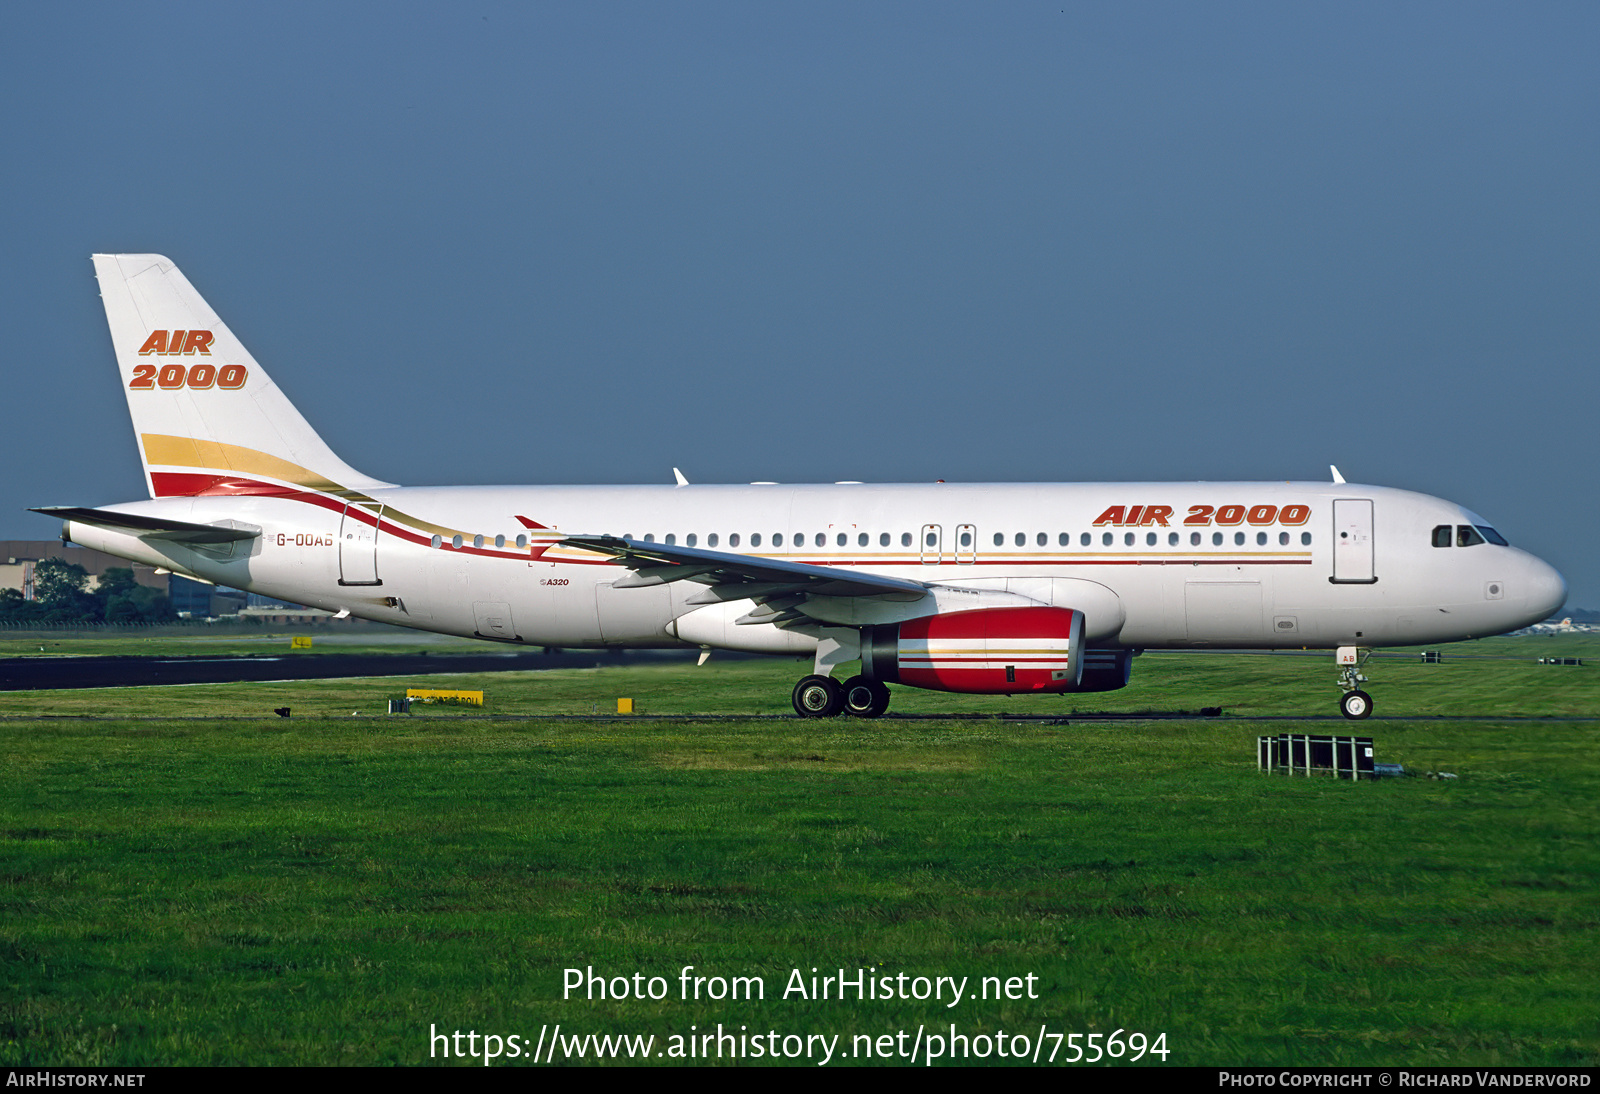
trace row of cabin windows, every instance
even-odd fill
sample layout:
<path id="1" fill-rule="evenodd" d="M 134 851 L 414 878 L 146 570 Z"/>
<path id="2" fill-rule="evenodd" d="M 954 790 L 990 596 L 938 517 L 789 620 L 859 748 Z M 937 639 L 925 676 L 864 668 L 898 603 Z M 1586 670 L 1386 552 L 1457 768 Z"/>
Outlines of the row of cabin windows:
<path id="1" fill-rule="evenodd" d="M 974 536 L 970 530 L 962 530 L 957 537 L 960 548 L 972 548 Z M 939 547 L 939 532 L 927 532 L 925 536 L 925 547 Z M 807 539 L 806 533 L 794 533 L 789 542 L 795 547 L 805 547 Z M 1100 536 L 1102 546 L 1115 546 L 1117 534 L 1107 531 Z M 850 546 L 850 535 L 838 532 L 833 539 L 836 547 Z M 828 534 L 818 532 L 811 541 L 818 548 L 828 546 Z M 1136 546 L 1138 536 L 1133 532 L 1122 533 L 1122 541 L 1125 546 Z M 773 533 L 770 538 L 771 547 L 784 547 L 785 533 Z M 749 547 L 763 547 L 763 534 L 755 533 L 748 536 Z M 863 532 L 856 535 L 856 546 L 870 547 L 871 535 Z M 741 534 L 733 533 L 727 536 L 727 545 L 731 548 L 742 546 Z M 1255 544 L 1266 547 L 1271 540 L 1268 532 L 1255 533 Z M 1238 547 L 1247 544 L 1247 533 L 1233 532 L 1232 543 Z M 901 547 L 911 547 L 914 543 L 913 533 L 905 532 L 899 536 Z M 1072 534 L 1062 532 L 1057 537 L 1058 546 L 1072 546 Z M 1082 532 L 1078 541 L 1080 546 L 1090 547 L 1094 541 L 1092 533 Z M 719 534 L 711 533 L 706 536 L 706 546 L 713 549 L 720 545 Z M 1277 534 L 1278 546 L 1291 545 L 1291 533 L 1284 531 Z M 1049 534 L 1041 532 L 1034 537 L 1035 546 L 1049 546 Z M 1210 539 L 1213 546 L 1225 545 L 1225 533 L 1213 532 Z M 1190 546 L 1202 546 L 1203 533 L 1190 532 L 1189 539 Z M 699 545 L 697 533 L 687 533 L 683 543 L 691 548 Z M 1180 532 L 1168 532 L 1167 546 L 1180 546 Z M 1145 534 L 1146 546 L 1158 546 L 1159 536 L 1154 531 Z M 1028 546 L 1027 533 L 1016 533 L 1013 542 L 1018 547 Z M 892 541 L 891 533 L 879 533 L 878 546 L 889 547 Z M 1309 546 L 1313 541 L 1311 532 L 1300 532 L 1300 545 Z M 669 532 L 661 541 L 667 545 L 677 545 L 677 536 Z M 1005 546 L 1005 533 L 994 533 L 994 546 Z M 646 533 L 642 542 L 657 542 L 654 533 Z"/>
<path id="2" fill-rule="evenodd" d="M 1028 546 L 1028 534 L 1019 532 L 1014 534 L 1013 543 L 1016 548 Z M 1167 546 L 1180 546 L 1181 534 L 1173 530 L 1166 535 Z M 1101 545 L 1114 546 L 1117 534 L 1108 531 L 1101 534 Z M 1049 534 L 1041 532 L 1034 536 L 1035 546 L 1048 547 Z M 1225 543 L 1225 533 L 1214 531 L 1211 535 L 1211 545 L 1220 546 Z M 1093 545 L 1093 533 L 1085 532 L 1079 536 L 1079 545 L 1085 547 Z M 1200 546 L 1203 542 L 1203 533 L 1191 532 L 1189 536 L 1189 546 Z M 1126 532 L 1122 536 L 1124 546 L 1135 546 L 1137 539 L 1137 533 Z M 1144 535 L 1146 546 L 1156 546 L 1159 541 L 1159 533 L 1149 532 Z M 1285 530 L 1277 534 L 1278 545 L 1288 546 L 1291 542 L 1291 534 Z M 1059 533 L 1058 546 L 1065 547 L 1071 546 L 1072 538 L 1071 533 Z M 1269 543 L 1269 532 L 1256 532 L 1255 543 L 1263 546 Z M 1234 545 L 1245 545 L 1247 533 L 1235 532 L 1232 537 Z M 996 547 L 1005 546 L 1005 533 L 994 533 L 993 542 Z M 1301 545 L 1311 545 L 1313 536 L 1310 532 L 1301 532 L 1300 540 Z M 967 534 L 963 533 L 960 546 L 969 546 Z"/>
<path id="3" fill-rule="evenodd" d="M 1432 545 L 1437 548 L 1454 546 L 1465 547 L 1488 543 L 1504 546 L 1509 546 L 1508 542 L 1494 528 L 1487 526 L 1464 525 L 1453 526 L 1447 525 L 1436 526 L 1432 533 Z"/>
<path id="4" fill-rule="evenodd" d="M 507 544 L 507 537 L 503 535 L 497 535 L 492 538 L 492 546 L 498 549 L 504 549 Z M 476 548 L 483 548 L 489 543 L 484 535 L 476 535 L 472 538 L 471 545 Z M 465 544 L 464 537 L 458 534 L 451 538 L 450 545 L 455 549 L 461 549 Z M 524 534 L 515 537 L 514 543 L 516 548 L 525 549 L 528 544 L 528 537 Z M 436 549 L 443 547 L 444 542 L 441 536 L 436 534 L 432 537 L 431 546 Z"/>
<path id="5" fill-rule="evenodd" d="M 739 548 L 745 540 L 738 532 L 727 535 L 727 547 Z M 763 546 L 763 533 L 753 533 L 748 536 L 748 545 L 753 548 Z M 793 534 L 790 541 L 794 547 L 805 547 L 807 534 L 798 532 Z M 775 547 L 785 546 L 785 534 L 780 532 L 770 535 L 770 546 Z M 709 533 L 706 538 L 706 547 L 717 548 L 722 542 L 718 533 Z M 828 534 L 819 532 L 815 533 L 813 541 L 816 547 L 828 546 Z M 863 531 L 856 536 L 857 546 L 866 547 L 871 544 L 871 536 Z M 850 536 L 846 533 L 836 533 L 836 545 L 840 547 L 849 546 Z M 892 538 L 890 533 L 884 532 L 878 536 L 879 547 L 891 546 Z M 900 542 L 902 546 L 911 547 L 914 541 L 912 533 L 901 533 Z M 697 533 L 688 533 L 685 537 L 685 545 L 691 547 L 699 545 Z M 666 545 L 676 545 L 677 535 L 668 532 L 662 540 Z M 655 533 L 646 533 L 642 542 L 656 542 Z M 625 538 L 633 538 L 632 533 L 627 533 Z"/>
<path id="6" fill-rule="evenodd" d="M 1492 528 L 1463 525 L 1457 529 L 1457 546 L 1468 546 L 1487 541 L 1503 545 L 1507 542 Z M 1433 529 L 1434 547 L 1451 546 L 1451 526 L 1443 525 Z M 957 537 L 961 548 L 973 547 L 973 532 L 964 529 Z M 749 547 L 756 548 L 763 546 L 763 534 L 754 532 L 748 536 Z M 706 536 L 707 548 L 719 548 L 721 539 L 716 532 Z M 849 534 L 837 532 L 834 544 L 839 547 L 849 547 Z M 912 547 L 914 540 L 913 533 L 905 532 L 899 536 L 901 547 Z M 1028 546 L 1028 534 L 1019 532 L 1014 535 L 1014 547 Z M 727 536 L 728 548 L 741 547 L 742 539 L 738 532 Z M 929 531 L 925 537 L 927 547 L 939 546 L 939 533 Z M 770 540 L 772 547 L 785 546 L 785 533 L 773 533 Z M 828 546 L 827 533 L 814 534 L 813 543 L 818 548 Z M 1041 532 L 1034 536 L 1035 546 L 1049 546 L 1049 534 Z M 871 536 L 863 531 L 856 536 L 856 546 L 870 546 Z M 1116 534 L 1108 531 L 1101 534 L 1101 545 L 1115 545 Z M 1071 547 L 1072 534 L 1063 532 L 1058 535 L 1058 546 Z M 1079 546 L 1093 546 L 1093 533 L 1084 532 L 1079 537 Z M 1136 546 L 1137 533 L 1127 532 L 1122 536 L 1124 546 Z M 1258 546 L 1269 545 L 1269 532 L 1256 532 L 1255 541 Z M 496 534 L 491 542 L 496 549 L 505 549 L 507 536 Z M 1225 533 L 1213 532 L 1210 539 L 1213 546 L 1224 546 Z M 806 533 L 793 533 L 792 546 L 805 547 Z M 878 546 L 889 547 L 892 541 L 891 534 L 886 532 L 878 535 Z M 449 541 L 453 549 L 460 549 L 465 545 L 464 536 L 457 534 Z M 698 547 L 698 534 L 689 532 L 685 537 L 685 546 Z M 488 542 L 484 535 L 474 535 L 472 547 L 483 549 Z M 1180 534 L 1174 531 L 1167 534 L 1167 546 L 1180 545 Z M 1190 546 L 1202 546 L 1202 532 L 1190 532 Z M 1278 544 L 1285 547 L 1291 543 L 1290 532 L 1278 532 Z M 526 535 L 517 535 L 514 542 L 517 549 L 525 549 L 529 543 Z M 1246 545 L 1246 532 L 1233 533 L 1233 545 Z M 1145 533 L 1146 546 L 1158 545 L 1158 533 Z M 1005 546 L 1005 533 L 994 533 L 993 542 L 996 547 Z M 677 535 L 668 532 L 662 541 L 667 545 L 676 545 Z M 1300 543 L 1307 546 L 1312 543 L 1312 533 L 1301 532 Z M 436 549 L 443 546 L 442 536 L 434 535 L 431 545 Z M 643 542 L 656 542 L 654 533 L 646 533 Z"/>

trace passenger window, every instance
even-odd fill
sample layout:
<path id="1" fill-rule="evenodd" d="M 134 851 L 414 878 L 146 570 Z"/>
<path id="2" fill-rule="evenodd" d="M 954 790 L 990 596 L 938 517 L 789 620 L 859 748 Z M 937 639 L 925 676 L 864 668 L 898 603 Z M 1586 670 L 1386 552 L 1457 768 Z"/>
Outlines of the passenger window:
<path id="1" fill-rule="evenodd" d="M 869 545 L 869 535 L 863 532 L 858 535 L 858 546 L 865 547 Z"/>
<path id="2" fill-rule="evenodd" d="M 1168 538 L 1168 542 L 1169 546 L 1177 546 L 1179 542 L 1179 534 L 1176 532 L 1170 532 Z"/>
<path id="3" fill-rule="evenodd" d="M 1212 544 L 1215 546 L 1220 546 L 1223 542 L 1223 534 L 1219 532 L 1214 532 L 1212 536 Z"/>
<path id="4" fill-rule="evenodd" d="M 741 537 L 739 533 L 732 533 L 729 537 L 729 543 L 730 547 L 736 548 L 740 546 L 741 541 Z M 759 545 L 760 541 L 759 533 L 752 537 L 753 545 Z"/>
<path id="5" fill-rule="evenodd" d="M 1486 542 L 1483 536 L 1479 534 L 1474 526 L 1468 525 L 1457 526 L 1457 546 L 1464 547 L 1482 544 Z"/>
<path id="6" fill-rule="evenodd" d="M 697 534 L 693 533 L 689 533 L 686 537 L 686 546 L 693 547 L 697 545 Z"/>
<path id="7" fill-rule="evenodd" d="M 1234 538 L 1235 545 L 1243 545 L 1245 541 L 1245 534 L 1242 532 L 1236 532 Z"/>
<path id="8" fill-rule="evenodd" d="M 494 543 L 497 549 L 503 549 L 505 545 L 505 538 L 503 534 L 496 535 Z"/>
<path id="9" fill-rule="evenodd" d="M 484 537 L 480 534 L 474 536 L 473 544 L 475 548 L 481 549 L 484 545 Z"/>
<path id="10" fill-rule="evenodd" d="M 1288 545 L 1290 541 L 1290 537 L 1288 532 L 1280 532 L 1279 537 L 1279 545 Z"/>
<path id="11" fill-rule="evenodd" d="M 929 532 L 926 536 L 925 542 L 927 547 L 933 547 L 937 546 L 938 540 L 937 533 Z"/>
<path id="12" fill-rule="evenodd" d="M 1200 546 L 1202 539 L 1202 535 L 1198 532 L 1192 532 L 1190 538 L 1190 544 L 1193 546 Z"/>
<path id="13" fill-rule="evenodd" d="M 1080 535 L 1080 545 L 1086 547 L 1091 545 L 1092 541 L 1091 533 L 1085 532 Z"/>
<path id="14" fill-rule="evenodd" d="M 993 539 L 994 545 L 997 547 L 1003 546 L 1004 542 L 1004 534 L 998 532 L 994 534 Z"/>
<path id="15" fill-rule="evenodd" d="M 1048 534 L 1041 532 L 1036 534 L 1036 545 L 1040 547 L 1045 547 L 1048 543 Z"/>
<path id="16" fill-rule="evenodd" d="M 719 535 L 716 533 L 710 533 L 707 538 L 707 545 L 711 548 L 716 548 L 719 544 Z"/>
<path id="17" fill-rule="evenodd" d="M 847 534 L 843 533 L 838 533 L 836 537 L 836 545 L 840 547 L 846 546 L 848 542 Z M 819 533 L 819 541 L 818 546 L 822 545 L 821 535 Z"/>
<path id="18" fill-rule="evenodd" d="M 891 539 L 890 534 L 885 532 L 880 534 L 879 541 L 879 546 L 886 547 L 890 545 Z"/>
<path id="19" fill-rule="evenodd" d="M 463 544 L 463 537 L 458 534 L 452 537 L 452 547 L 459 550 Z"/>
<path id="20" fill-rule="evenodd" d="M 1129 532 L 1124 534 L 1124 542 L 1126 546 L 1133 546 L 1135 541 L 1135 533 Z"/>
<path id="21" fill-rule="evenodd" d="M 904 532 L 901 537 L 901 545 L 904 547 L 908 547 L 912 545 L 912 535 L 908 532 Z"/>
<path id="22" fill-rule="evenodd" d="M 439 549 L 442 545 L 442 537 L 436 534 L 432 537 L 431 544 L 434 549 Z"/>
<path id="23" fill-rule="evenodd" d="M 1449 548 L 1452 543 L 1452 527 L 1448 525 L 1434 526 L 1432 534 L 1432 546 L 1436 548 Z"/>
<path id="24" fill-rule="evenodd" d="M 774 533 L 772 537 L 772 546 L 777 547 L 782 547 L 784 543 L 784 535 L 781 533 Z M 757 534 L 752 536 L 752 544 L 756 546 L 760 546 L 760 536 Z"/>
<path id="25" fill-rule="evenodd" d="M 1267 544 L 1267 533 L 1263 532 L 1258 532 L 1256 538 L 1256 542 L 1258 546 L 1263 546 Z"/>
<path id="26" fill-rule="evenodd" d="M 1301 544 L 1309 546 L 1312 542 L 1312 534 L 1309 532 L 1303 532 L 1301 535 Z"/>
<path id="27" fill-rule="evenodd" d="M 960 547 L 971 547 L 973 538 L 971 532 L 967 531 L 963 531 L 960 535 L 959 539 Z"/>
<path id="28" fill-rule="evenodd" d="M 519 535 L 516 539 L 515 543 L 517 548 L 527 548 L 527 535 Z"/>
<path id="29" fill-rule="evenodd" d="M 1146 536 L 1146 542 L 1147 546 L 1155 546 L 1157 542 L 1157 534 L 1153 532 L 1149 532 Z"/>
<path id="30" fill-rule="evenodd" d="M 1025 546 L 1026 540 L 1026 534 L 1019 532 L 1014 535 L 1014 542 L 1015 546 L 1020 547 Z"/>
<path id="31" fill-rule="evenodd" d="M 670 533 L 665 536 L 665 545 L 676 545 L 676 538 L 675 534 Z"/>
<path id="32" fill-rule="evenodd" d="M 1109 532 L 1104 532 L 1102 538 L 1102 544 L 1105 546 L 1110 546 L 1113 544 L 1114 540 L 1113 534 Z"/>
<path id="33" fill-rule="evenodd" d="M 1059 533 L 1058 540 L 1058 545 L 1062 547 L 1066 547 L 1070 546 L 1071 538 L 1070 533 Z"/>

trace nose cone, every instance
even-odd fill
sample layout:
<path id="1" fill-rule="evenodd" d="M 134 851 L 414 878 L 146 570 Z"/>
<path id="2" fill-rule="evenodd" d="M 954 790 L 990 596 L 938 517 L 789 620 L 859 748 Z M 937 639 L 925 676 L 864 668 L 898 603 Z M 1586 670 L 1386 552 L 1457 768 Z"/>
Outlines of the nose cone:
<path id="1" fill-rule="evenodd" d="M 1527 587 L 1527 603 L 1530 615 L 1530 624 L 1544 619 L 1556 613 L 1566 601 L 1568 589 L 1560 573 L 1547 563 L 1530 555 L 1528 571 L 1525 579 Z"/>

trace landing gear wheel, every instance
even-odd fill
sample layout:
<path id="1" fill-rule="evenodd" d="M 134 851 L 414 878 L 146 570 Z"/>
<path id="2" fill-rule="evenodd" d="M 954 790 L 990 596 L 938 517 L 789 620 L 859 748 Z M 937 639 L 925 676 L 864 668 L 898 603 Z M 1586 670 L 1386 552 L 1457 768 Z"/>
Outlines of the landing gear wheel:
<path id="1" fill-rule="evenodd" d="M 828 676 L 811 675 L 801 679 L 795 687 L 792 698 L 794 709 L 801 717 L 818 718 L 831 717 L 840 713 L 843 707 L 843 691 L 838 683 Z"/>
<path id="2" fill-rule="evenodd" d="M 847 680 L 843 686 L 843 710 L 852 716 L 864 718 L 877 718 L 887 710 L 890 700 L 889 689 L 882 683 L 859 675 Z"/>
<path id="3" fill-rule="evenodd" d="M 1369 717 L 1373 708 L 1373 701 L 1367 693 L 1359 690 L 1353 690 L 1345 694 L 1341 699 L 1340 704 L 1343 715 L 1348 719 L 1357 720 Z"/>

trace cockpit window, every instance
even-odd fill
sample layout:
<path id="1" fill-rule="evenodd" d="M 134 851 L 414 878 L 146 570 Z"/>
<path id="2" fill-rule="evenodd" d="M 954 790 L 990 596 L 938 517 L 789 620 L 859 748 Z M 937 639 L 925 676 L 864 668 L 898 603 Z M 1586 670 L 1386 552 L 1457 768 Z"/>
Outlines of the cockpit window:
<path id="1" fill-rule="evenodd" d="M 1452 525 L 1441 525 L 1434 528 L 1432 534 L 1432 545 L 1436 548 L 1448 548 L 1452 545 L 1453 532 Z"/>
<path id="2" fill-rule="evenodd" d="M 1475 526 L 1477 531 L 1482 534 L 1489 543 L 1502 546 L 1509 546 L 1508 541 L 1499 533 L 1493 528 L 1489 526 Z"/>
<path id="3" fill-rule="evenodd" d="M 1467 547 L 1482 544 L 1486 541 L 1473 525 L 1459 525 L 1457 529 L 1457 547 Z"/>

